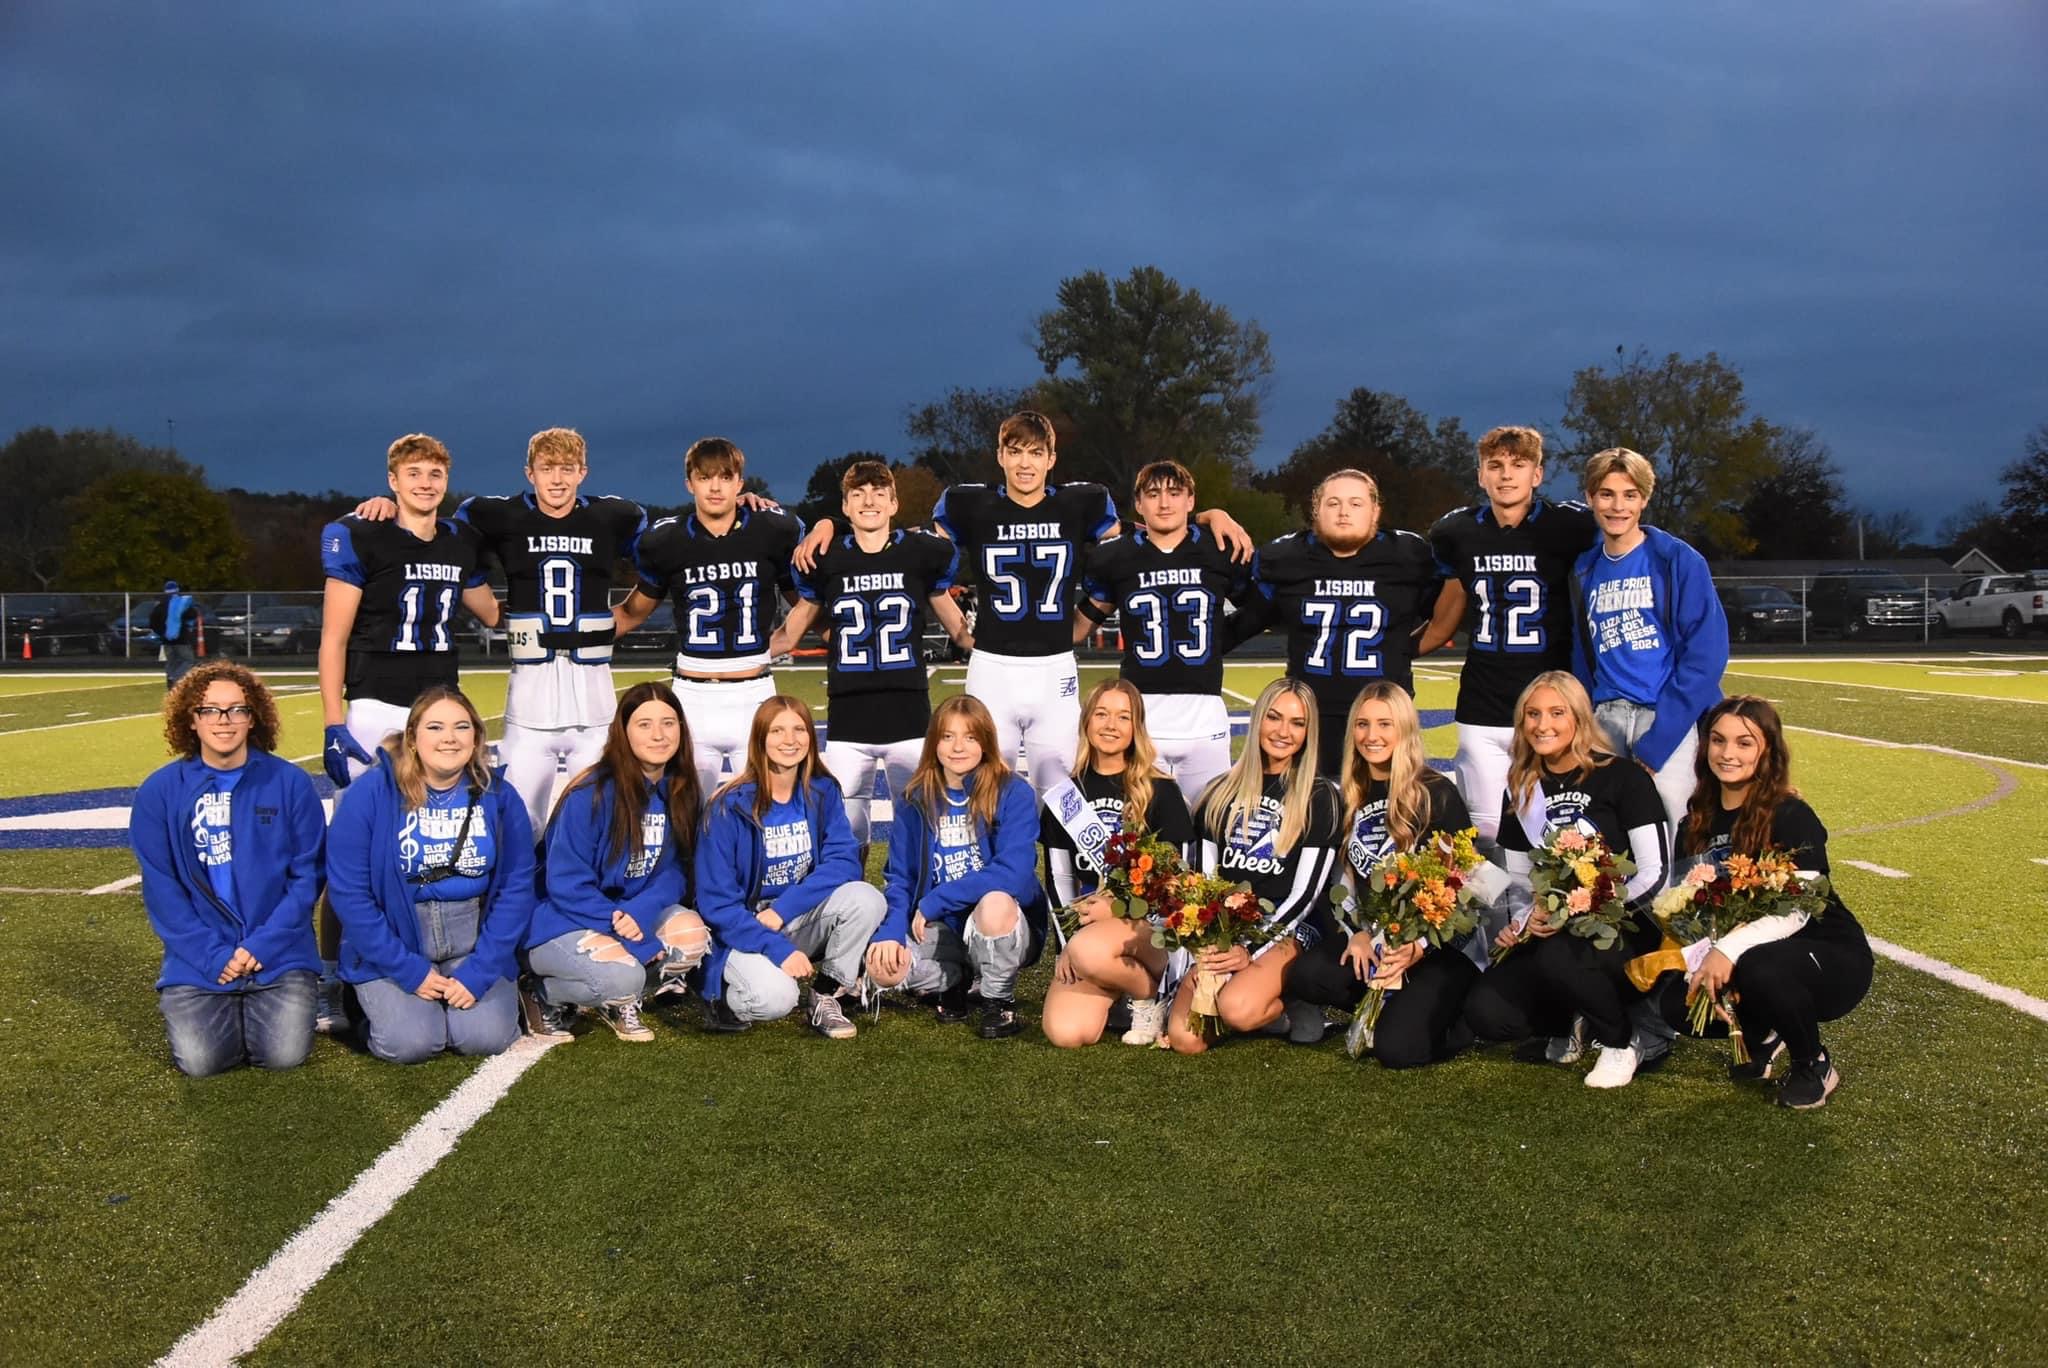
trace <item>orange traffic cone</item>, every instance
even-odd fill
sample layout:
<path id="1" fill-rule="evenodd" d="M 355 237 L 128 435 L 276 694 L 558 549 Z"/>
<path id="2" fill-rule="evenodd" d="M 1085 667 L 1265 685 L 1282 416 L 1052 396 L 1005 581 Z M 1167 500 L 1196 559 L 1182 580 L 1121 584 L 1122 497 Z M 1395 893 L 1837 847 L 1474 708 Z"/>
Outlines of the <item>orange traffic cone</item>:
<path id="1" fill-rule="evenodd" d="M 197 658 L 206 658 L 206 643 L 203 617 L 195 616 L 196 630 L 195 644 Z"/>
<path id="2" fill-rule="evenodd" d="M 26 661 L 33 660 L 32 639 L 25 630 L 23 637 L 21 659 Z M 4 656 L 4 649 L 0 649 L 0 656 Z"/>

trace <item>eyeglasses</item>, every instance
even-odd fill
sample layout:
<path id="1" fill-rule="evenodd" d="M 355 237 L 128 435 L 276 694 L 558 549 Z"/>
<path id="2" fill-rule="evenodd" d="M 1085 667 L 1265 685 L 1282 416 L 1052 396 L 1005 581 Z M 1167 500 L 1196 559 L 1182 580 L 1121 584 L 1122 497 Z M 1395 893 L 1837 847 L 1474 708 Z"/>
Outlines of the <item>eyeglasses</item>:
<path id="1" fill-rule="evenodd" d="M 253 708 L 243 704 L 224 707 L 201 705 L 194 708 L 193 715 L 198 721 L 228 720 L 236 722 L 247 722 L 253 717 Z"/>

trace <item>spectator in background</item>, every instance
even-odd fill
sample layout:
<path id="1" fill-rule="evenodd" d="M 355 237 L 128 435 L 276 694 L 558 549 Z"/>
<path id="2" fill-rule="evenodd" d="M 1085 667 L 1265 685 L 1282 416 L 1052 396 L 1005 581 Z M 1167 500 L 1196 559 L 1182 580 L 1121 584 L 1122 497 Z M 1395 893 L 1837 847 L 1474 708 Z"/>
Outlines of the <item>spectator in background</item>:
<path id="1" fill-rule="evenodd" d="M 175 687 L 181 678 L 195 666 L 197 659 L 196 643 L 199 631 L 200 615 L 196 600 L 183 592 L 175 580 L 168 580 L 164 585 L 162 597 L 150 614 L 149 626 L 163 644 L 167 689 Z"/>

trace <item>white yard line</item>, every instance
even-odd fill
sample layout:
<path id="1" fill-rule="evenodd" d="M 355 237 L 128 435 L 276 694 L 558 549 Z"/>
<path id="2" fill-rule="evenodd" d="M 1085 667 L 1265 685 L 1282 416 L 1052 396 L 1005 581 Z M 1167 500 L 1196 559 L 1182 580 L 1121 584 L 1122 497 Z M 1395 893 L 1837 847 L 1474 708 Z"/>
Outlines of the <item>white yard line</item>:
<path id="1" fill-rule="evenodd" d="M 1876 874 L 1883 877 L 1894 879 L 1905 879 L 1911 877 L 1909 873 L 1878 864 L 1859 860 L 1843 859 L 1840 863 Z"/>
<path id="2" fill-rule="evenodd" d="M 140 884 L 142 876 L 138 873 L 86 890 L 87 894 L 94 895 L 106 894 L 128 890 Z"/>
<path id="3" fill-rule="evenodd" d="M 2048 1022 L 2048 1002 L 2021 991 L 2001 985 L 1942 961 L 1870 935 L 1868 941 L 1875 951 L 1896 962 L 1929 974 L 1949 984 L 2001 1003 L 2044 1022 Z"/>
<path id="4" fill-rule="evenodd" d="M 557 1040 L 524 1036 L 504 1053 L 489 1060 L 416 1123 L 349 1186 L 289 1240 L 204 1322 L 185 1335 L 158 1361 L 159 1368 L 226 1364 L 255 1349 L 352 1246 L 437 1164 Z"/>
<path id="5" fill-rule="evenodd" d="M 2021 704 L 2035 706 L 2048 706 L 2048 700 L 2008 697 L 1941 690 L 1885 685 L 1838 679 L 1815 679 L 1732 668 L 1723 672 L 1729 676 L 1791 682 L 1821 686 L 1847 687 L 1917 695 L 1927 698 L 1957 699 Z"/>
<path id="6" fill-rule="evenodd" d="M 1223 686 L 1221 690 L 1222 693 L 1249 705 L 1256 702 L 1255 698 Z"/>
<path id="7" fill-rule="evenodd" d="M 2048 764 L 2018 760 L 2000 756 L 1965 751 L 1927 743 L 1903 743 L 1801 726 L 1786 724 L 1785 730 L 1861 743 L 1881 748 L 1922 751 L 1999 764 L 2017 766 L 2037 770 L 2048 771 Z"/>

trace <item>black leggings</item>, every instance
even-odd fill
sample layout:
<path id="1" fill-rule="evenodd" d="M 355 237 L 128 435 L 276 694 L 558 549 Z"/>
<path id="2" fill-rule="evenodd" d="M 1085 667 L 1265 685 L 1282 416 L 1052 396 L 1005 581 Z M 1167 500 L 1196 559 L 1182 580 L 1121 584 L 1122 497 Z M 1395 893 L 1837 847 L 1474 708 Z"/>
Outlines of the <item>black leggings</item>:
<path id="1" fill-rule="evenodd" d="M 1470 1042 L 1470 1032 L 1462 1027 L 1462 1010 L 1467 993 L 1480 975 L 1476 965 L 1459 949 L 1432 949 L 1405 974 L 1401 988 L 1389 993 L 1374 1032 L 1373 1056 L 1388 1068 L 1418 1067 L 1451 1056 Z M 1326 936 L 1299 953 L 1286 969 L 1282 996 L 1351 1011 L 1362 1001 L 1367 988 L 1340 959 L 1347 940 L 1341 935 Z"/>
<path id="2" fill-rule="evenodd" d="M 1812 1061 L 1822 1053 L 1819 1023 L 1839 1019 L 1860 1003 L 1872 983 L 1873 963 L 1868 947 L 1797 934 L 1747 950 L 1737 962 L 1729 984 L 1737 1000 L 1736 1013 L 1751 1048 L 1774 1031 L 1784 1039 L 1793 1060 Z"/>
<path id="3" fill-rule="evenodd" d="M 1624 933 L 1613 948 L 1600 951 L 1591 940 L 1564 931 L 1524 942 L 1504 961 L 1487 970 L 1465 998 L 1465 1021 L 1479 1040 L 1512 1042 L 1538 1035 L 1561 1036 L 1569 1034 L 1573 1015 L 1584 1016 L 1592 1039 L 1605 1046 L 1622 1047 L 1631 1041 L 1630 1005 L 1642 995 L 1625 976 L 1627 961 L 1656 947 L 1661 935 L 1647 913 L 1637 912 L 1638 931 Z"/>

